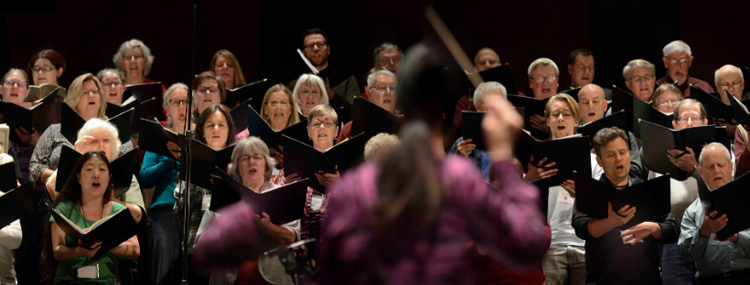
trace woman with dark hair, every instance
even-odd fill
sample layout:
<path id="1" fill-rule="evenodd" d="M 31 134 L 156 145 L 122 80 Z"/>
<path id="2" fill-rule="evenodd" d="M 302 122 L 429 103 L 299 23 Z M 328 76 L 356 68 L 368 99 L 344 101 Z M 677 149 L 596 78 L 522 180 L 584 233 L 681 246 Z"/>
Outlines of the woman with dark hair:
<path id="1" fill-rule="evenodd" d="M 196 121 L 194 138 L 205 144 L 215 150 L 220 150 L 235 143 L 234 136 L 230 135 L 234 133 L 234 124 L 232 117 L 228 108 L 222 105 L 211 105 L 206 107 Z M 208 197 L 210 191 L 197 185 L 191 185 L 191 196 L 190 201 L 192 202 L 190 220 L 190 232 L 187 239 L 188 245 L 192 248 L 194 244 L 195 237 L 205 211 L 203 204 L 204 197 Z M 175 193 L 178 214 L 182 213 L 182 209 L 183 203 L 182 194 L 184 190 L 184 182 Z M 205 166 L 209 168 L 214 166 Z"/>
<path id="2" fill-rule="evenodd" d="M 118 258 L 137 259 L 140 253 L 140 248 L 135 235 L 99 258 L 91 259 L 96 255 L 101 243 L 96 243 L 92 249 L 84 248 L 66 234 L 52 216 L 48 227 L 50 235 L 44 237 L 48 240 L 44 244 L 48 258 L 45 261 L 47 273 L 47 278 L 52 278 L 51 274 L 52 256 L 57 264 L 57 270 L 54 276 L 54 282 L 61 284 L 114 284 L 119 277 L 117 268 Z M 102 152 L 87 152 L 78 160 L 72 173 L 67 179 L 59 197 L 51 207 L 81 228 L 86 229 L 102 218 L 113 215 L 127 208 L 111 200 L 112 185 L 109 161 Z M 91 279 L 84 278 L 77 275 L 86 268 L 96 271 L 96 277 Z"/>
<path id="3" fill-rule="evenodd" d="M 27 65 L 27 69 L 32 76 L 34 85 L 40 85 L 46 83 L 60 86 L 59 80 L 66 68 L 66 63 L 64 57 L 57 51 L 50 49 L 45 49 L 34 54 L 29 61 Z"/>
<path id="4" fill-rule="evenodd" d="M 213 72 L 211 71 L 206 71 L 199 74 L 192 81 L 193 95 L 196 99 L 196 116 L 204 111 L 208 107 L 212 105 L 222 104 L 226 98 L 226 90 L 224 81 Z"/>

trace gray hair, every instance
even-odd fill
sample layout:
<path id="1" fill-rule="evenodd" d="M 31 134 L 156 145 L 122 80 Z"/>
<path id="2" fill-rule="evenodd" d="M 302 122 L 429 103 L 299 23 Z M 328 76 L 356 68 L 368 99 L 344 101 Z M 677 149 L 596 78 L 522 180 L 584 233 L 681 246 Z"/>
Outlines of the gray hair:
<path id="1" fill-rule="evenodd" d="M 502 93 L 503 97 L 507 98 L 507 91 L 505 87 L 500 83 L 493 81 L 485 82 L 478 85 L 476 89 L 473 94 L 473 102 L 476 104 L 481 103 L 485 95 L 489 91 L 499 91 Z"/>
<path id="2" fill-rule="evenodd" d="M 320 104 L 325 105 L 329 105 L 328 97 L 324 82 L 319 76 L 311 74 L 302 74 L 298 79 L 293 90 L 293 94 L 294 102 L 301 108 L 302 104 L 299 98 L 300 92 L 300 87 L 303 85 L 310 85 L 317 86 L 320 90 L 321 97 Z"/>
<path id="3" fill-rule="evenodd" d="M 103 81 L 103 78 L 106 73 L 113 73 L 118 76 L 119 76 L 124 85 L 125 77 L 121 70 L 120 69 L 106 68 L 99 71 L 96 76 L 100 81 Z"/>
<path id="4" fill-rule="evenodd" d="M 315 106 L 309 111 L 308 116 L 308 126 L 312 124 L 312 122 L 315 117 L 324 116 L 328 116 L 333 120 L 336 125 L 338 125 L 338 115 L 333 108 L 327 105 L 321 105 L 323 104 Z"/>
<path id="5" fill-rule="evenodd" d="M 248 151 L 252 151 L 256 153 L 259 153 L 264 156 L 265 164 L 264 180 L 268 182 L 271 178 L 272 172 L 276 164 L 276 160 L 270 156 L 270 152 L 268 147 L 259 137 L 249 136 L 237 143 L 235 146 L 231 156 L 231 162 L 227 167 L 227 172 L 236 179 L 242 182 L 241 176 L 239 172 L 238 162 L 241 156 Z"/>
<path id="6" fill-rule="evenodd" d="M 88 120 L 78 132 L 77 136 L 77 140 L 79 140 L 95 131 L 100 130 L 104 130 L 108 132 L 110 136 L 112 141 L 111 146 L 111 150 L 112 158 L 108 158 L 110 161 L 119 156 L 119 147 L 121 146 L 121 142 L 119 138 L 119 132 L 117 128 L 112 124 L 104 120 L 97 118 L 93 118 Z"/>
<path id="7" fill-rule="evenodd" d="M 147 76 L 149 73 L 155 58 L 151 53 L 150 48 L 144 44 L 141 40 L 137 39 L 132 39 L 122 43 L 117 53 L 113 57 L 113 61 L 118 70 L 119 69 L 122 70 L 121 61 L 123 59 L 123 55 L 126 50 L 135 47 L 139 47 L 146 61 L 144 67 L 144 72 L 143 77 Z"/>
<path id="8" fill-rule="evenodd" d="M 701 165 L 702 166 L 704 159 L 704 155 L 706 152 L 705 150 L 710 147 L 713 146 L 720 148 L 723 151 L 728 162 L 732 162 L 731 157 L 731 155 L 728 149 L 722 144 L 718 142 L 713 142 L 704 146 L 702 150 L 698 160 L 700 166 Z"/>
<path id="9" fill-rule="evenodd" d="M 655 68 L 654 64 L 642 59 L 635 59 L 630 61 L 629 61 L 625 67 L 623 69 L 623 76 L 625 80 L 629 80 L 632 69 L 636 68 L 640 68 L 649 69 L 651 72 L 652 76 L 655 76 Z"/>
<path id="10" fill-rule="evenodd" d="M 399 137 L 393 134 L 383 133 L 379 133 L 368 140 L 365 146 L 364 151 L 364 157 L 366 161 L 369 161 L 377 158 L 382 150 L 392 148 L 396 146 L 400 143 Z"/>
<path id="11" fill-rule="evenodd" d="M 716 70 L 714 74 L 714 81 L 717 85 L 718 83 L 718 79 L 719 71 L 725 68 L 733 69 L 738 73 L 739 73 L 741 80 L 744 80 L 744 76 L 741 70 L 741 69 L 734 65 L 728 64 L 726 65 L 725 65 Z"/>
<path id="12" fill-rule="evenodd" d="M 384 50 L 392 48 L 396 49 L 399 53 L 403 55 L 403 51 L 396 45 L 392 43 L 388 42 L 386 42 L 379 45 L 374 49 L 373 58 L 374 61 L 377 61 L 377 55 Z"/>
<path id="13" fill-rule="evenodd" d="M 380 75 L 388 75 L 393 77 L 396 81 L 398 84 L 398 80 L 396 75 L 390 71 L 386 69 L 379 69 L 370 73 L 367 77 L 367 85 L 368 87 L 372 87 L 374 83 L 375 77 L 375 76 Z"/>
<path id="14" fill-rule="evenodd" d="M 533 71 L 537 66 L 542 65 L 549 65 L 553 67 L 557 76 L 559 76 L 559 69 L 555 62 L 548 58 L 538 58 L 531 63 L 528 68 L 528 76 L 531 77 Z"/>
<path id="15" fill-rule="evenodd" d="M 671 54 L 675 52 L 684 51 L 687 55 L 688 56 L 692 56 L 691 49 L 686 43 L 680 40 L 675 40 L 666 45 L 663 49 L 663 56 L 666 57 Z"/>
<path id="16" fill-rule="evenodd" d="M 172 93 L 174 91 L 179 88 L 189 91 L 189 89 L 187 85 L 183 83 L 180 82 L 172 84 L 164 93 L 163 96 L 163 105 L 165 106 L 169 105 L 169 97 Z M 192 97 L 193 102 L 196 102 L 195 92 L 193 92 L 193 99 Z"/>

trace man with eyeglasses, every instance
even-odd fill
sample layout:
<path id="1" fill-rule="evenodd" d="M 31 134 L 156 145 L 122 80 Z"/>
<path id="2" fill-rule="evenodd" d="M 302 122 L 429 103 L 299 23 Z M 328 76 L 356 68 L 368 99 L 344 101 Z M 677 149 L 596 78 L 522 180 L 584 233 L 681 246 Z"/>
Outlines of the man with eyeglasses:
<path id="1" fill-rule="evenodd" d="M 381 44 L 374 49 L 374 67 L 386 69 L 397 75 L 400 69 L 400 65 L 402 61 L 403 54 L 401 49 L 396 45 L 389 42 L 386 42 Z"/>
<path id="2" fill-rule="evenodd" d="M 693 202 L 685 212 L 681 223 L 682 229 L 678 244 L 680 255 L 690 261 L 694 261 L 697 268 L 696 278 L 699 284 L 750 284 L 750 230 L 746 229 L 734 234 L 725 240 L 719 240 L 715 234 L 724 228 L 730 219 L 738 219 L 740 217 L 723 215 L 719 216 L 716 211 L 711 212 L 699 198 Z M 700 155 L 700 163 L 699 170 L 704 179 L 706 186 L 712 191 L 732 181 L 732 164 L 730 154 L 726 147 L 720 143 L 712 143 L 705 146 Z"/>
<path id="3" fill-rule="evenodd" d="M 625 80 L 625 85 L 635 97 L 644 102 L 649 102 L 655 87 L 655 66 L 651 63 L 642 59 L 635 59 L 630 61 L 629 61 L 623 69 L 623 76 Z"/>
<path id="4" fill-rule="evenodd" d="M 320 72 L 329 66 L 329 57 L 331 50 L 329 43 L 329 38 L 323 30 L 316 28 L 307 30 L 303 34 L 303 53 L 317 71 Z M 353 101 L 354 97 L 359 95 L 359 89 L 356 78 L 351 75 L 341 82 L 329 82 L 329 78 L 323 78 L 326 83 L 327 92 L 329 97 L 329 101 L 332 107 L 338 108 L 338 105 L 344 106 L 343 102 L 337 102 L 337 97 L 346 100 L 350 105 Z M 294 87 L 295 80 L 288 85 Z"/>
<path id="5" fill-rule="evenodd" d="M 559 86 L 558 82 L 559 70 L 556 64 L 550 58 L 538 58 L 531 63 L 528 68 L 529 84 L 532 90 L 534 98 L 541 99 L 545 99 L 556 94 Z M 534 115 L 530 117 L 531 127 L 542 132 L 549 134 L 549 128 L 546 124 L 546 119 L 540 115 Z M 545 138 L 536 138 L 539 139 L 547 139 Z"/>
<path id="6" fill-rule="evenodd" d="M 714 75 L 716 90 L 717 88 L 720 100 L 726 104 L 730 104 L 730 99 L 727 94 L 730 94 L 738 100 L 742 100 L 744 85 L 744 77 L 741 70 L 734 65 L 728 64 L 716 70 Z M 721 118 L 712 123 L 726 127 L 727 135 L 729 137 L 735 137 L 735 133 L 738 125 L 736 121 L 726 122 Z"/>
<path id="7" fill-rule="evenodd" d="M 386 69 L 380 69 L 373 72 L 368 76 L 367 81 L 366 92 L 370 101 L 384 109 L 392 113 L 395 113 L 395 107 L 397 96 L 397 90 L 398 81 L 395 74 Z M 353 121 L 350 121 L 342 127 L 337 140 L 339 142 L 354 136 L 350 134 Z M 379 118 L 372 118 L 373 120 L 377 120 Z"/>
<path id="8" fill-rule="evenodd" d="M 664 77 L 657 80 L 656 83 L 660 85 L 665 83 L 674 84 L 679 88 L 685 98 L 690 97 L 689 88 L 690 85 L 694 85 L 709 93 L 713 93 L 714 91 L 710 84 L 705 81 L 689 76 L 688 72 L 693 60 L 691 49 L 685 42 L 679 40 L 675 40 L 666 45 L 663 49 L 663 56 L 662 60 L 665 68 L 667 68 L 667 72 Z"/>
<path id="9" fill-rule="evenodd" d="M 584 48 L 580 48 L 570 52 L 568 56 L 568 63 L 567 67 L 571 82 L 569 87 L 566 89 L 571 89 L 581 87 L 593 83 L 595 72 L 595 63 L 593 53 L 589 50 Z M 606 100 L 611 100 L 612 96 L 612 89 L 599 87 L 603 90 Z"/>

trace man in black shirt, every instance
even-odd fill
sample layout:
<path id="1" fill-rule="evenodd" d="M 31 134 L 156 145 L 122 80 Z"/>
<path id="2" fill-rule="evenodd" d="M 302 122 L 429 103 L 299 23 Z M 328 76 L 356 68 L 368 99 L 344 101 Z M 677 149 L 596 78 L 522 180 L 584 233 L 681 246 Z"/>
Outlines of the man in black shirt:
<path id="1" fill-rule="evenodd" d="M 586 240 L 586 252 L 587 284 L 617 284 L 621 283 L 660 284 L 661 280 L 659 270 L 658 243 L 675 243 L 679 235 L 679 228 L 672 214 L 663 215 L 652 221 L 634 220 L 637 208 L 626 205 L 620 209 L 612 209 L 612 205 L 608 203 L 608 217 L 604 219 L 594 219 L 578 211 L 574 211 L 572 223 L 578 237 Z M 630 160 L 627 135 L 623 130 L 614 127 L 600 130 L 594 138 L 594 147 L 598 164 L 604 168 L 604 174 L 599 180 L 618 189 L 623 189 L 642 182 L 640 179 L 630 174 Z"/>

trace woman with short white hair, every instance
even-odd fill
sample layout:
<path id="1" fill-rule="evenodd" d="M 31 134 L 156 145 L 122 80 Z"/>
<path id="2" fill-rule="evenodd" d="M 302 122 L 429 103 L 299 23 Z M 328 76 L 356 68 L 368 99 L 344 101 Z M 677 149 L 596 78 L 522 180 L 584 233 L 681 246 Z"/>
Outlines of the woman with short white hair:
<path id="1" fill-rule="evenodd" d="M 304 117 L 307 117 L 312 108 L 318 105 L 329 105 L 329 100 L 324 81 L 318 76 L 311 74 L 303 74 L 298 79 L 293 90 L 293 96 L 295 103 L 300 109 Z"/>
<path id="2" fill-rule="evenodd" d="M 152 83 L 157 82 L 147 78 L 155 58 L 151 53 L 150 48 L 144 44 L 140 39 L 132 39 L 122 43 L 113 57 L 113 61 L 116 67 L 124 73 L 125 77 L 125 83 L 129 85 L 134 84 Z"/>

